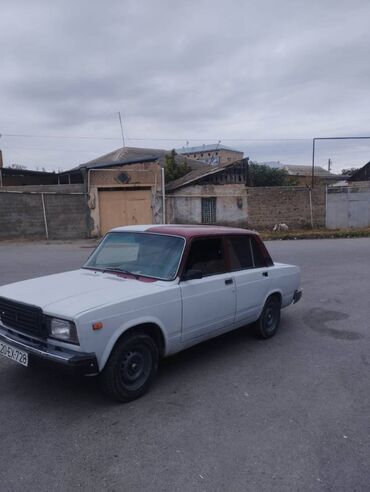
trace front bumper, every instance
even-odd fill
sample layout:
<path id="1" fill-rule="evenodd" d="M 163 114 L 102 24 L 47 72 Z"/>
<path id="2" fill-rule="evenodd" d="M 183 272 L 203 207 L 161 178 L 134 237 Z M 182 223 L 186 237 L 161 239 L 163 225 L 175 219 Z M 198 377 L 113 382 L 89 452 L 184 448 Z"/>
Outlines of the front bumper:
<path id="1" fill-rule="evenodd" d="M 12 331 L 5 329 L 0 325 L 0 340 L 12 346 L 28 353 L 29 367 L 36 366 L 46 366 L 52 369 L 59 369 L 70 374 L 91 375 L 98 373 L 98 366 L 95 354 L 79 352 L 73 350 L 62 348 L 58 348 L 47 343 L 30 339 Z"/>
<path id="2" fill-rule="evenodd" d="M 293 299 L 292 303 L 295 304 L 301 299 L 302 295 L 302 290 L 300 289 L 298 289 L 294 292 Z"/>

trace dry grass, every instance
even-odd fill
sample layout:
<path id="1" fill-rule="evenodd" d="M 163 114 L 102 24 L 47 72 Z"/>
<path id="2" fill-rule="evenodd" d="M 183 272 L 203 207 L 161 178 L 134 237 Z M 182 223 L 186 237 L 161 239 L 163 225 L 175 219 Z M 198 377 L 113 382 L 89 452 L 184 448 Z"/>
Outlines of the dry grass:
<path id="1" fill-rule="evenodd" d="M 295 230 L 275 232 L 271 231 L 260 231 L 260 234 L 263 240 L 284 240 L 307 239 L 315 239 L 338 238 L 370 237 L 370 228 L 362 228 L 360 229 L 337 229 L 333 230 L 323 229 L 315 229 Z"/>

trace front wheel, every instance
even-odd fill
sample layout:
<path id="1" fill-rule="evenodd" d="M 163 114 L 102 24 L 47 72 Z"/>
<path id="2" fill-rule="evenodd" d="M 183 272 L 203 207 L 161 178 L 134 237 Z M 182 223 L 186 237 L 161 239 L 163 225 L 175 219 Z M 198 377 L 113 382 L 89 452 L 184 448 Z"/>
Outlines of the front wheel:
<path id="1" fill-rule="evenodd" d="M 155 376 L 157 370 L 159 355 L 158 347 L 152 338 L 148 335 L 144 333 L 133 333 L 122 338 L 114 348 L 103 371 L 100 375 L 100 382 L 102 390 L 109 396 L 115 400 L 121 402 L 127 402 L 138 398 L 147 392 Z"/>
<path id="2" fill-rule="evenodd" d="M 280 321 L 281 303 L 277 296 L 272 296 L 267 299 L 260 317 L 255 324 L 256 333 L 259 338 L 266 339 L 270 338 L 275 335 L 279 327 Z"/>

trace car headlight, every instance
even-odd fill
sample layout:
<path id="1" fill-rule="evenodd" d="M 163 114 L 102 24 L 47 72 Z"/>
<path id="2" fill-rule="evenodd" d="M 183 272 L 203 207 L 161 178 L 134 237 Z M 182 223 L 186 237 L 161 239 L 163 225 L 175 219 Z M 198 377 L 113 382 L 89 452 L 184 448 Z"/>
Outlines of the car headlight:
<path id="1" fill-rule="evenodd" d="M 56 339 L 76 344 L 80 344 L 79 343 L 76 326 L 73 322 L 67 320 L 51 317 L 50 316 L 48 324 L 48 328 L 49 336 Z"/>

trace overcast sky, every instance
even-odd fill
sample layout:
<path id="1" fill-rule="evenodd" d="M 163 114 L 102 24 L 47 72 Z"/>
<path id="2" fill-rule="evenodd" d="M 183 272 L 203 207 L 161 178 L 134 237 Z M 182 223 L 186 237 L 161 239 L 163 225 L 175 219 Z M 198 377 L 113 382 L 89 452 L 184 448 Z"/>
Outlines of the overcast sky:
<path id="1" fill-rule="evenodd" d="M 242 150 L 253 160 L 264 161 L 277 160 L 290 164 L 310 164 L 312 136 L 370 135 L 370 28 L 370 0 L 253 0 L 153 0 L 59 1 L 1 0 L 0 27 L 0 142 L 6 166 L 17 162 L 30 168 L 66 169 L 122 146 L 117 111 L 122 111 L 126 145 L 168 148 L 217 142 Z M 319 143 L 316 163 L 323 165 L 332 157 L 334 170 L 362 165 L 370 160 L 370 140 L 361 142 Z M 68 137 L 97 137 L 93 139 L 46 138 L 47 136 Z M 33 135 L 38 137 L 10 137 L 11 133 Z M 293 140 L 251 141 L 246 139 L 285 139 Z"/>

